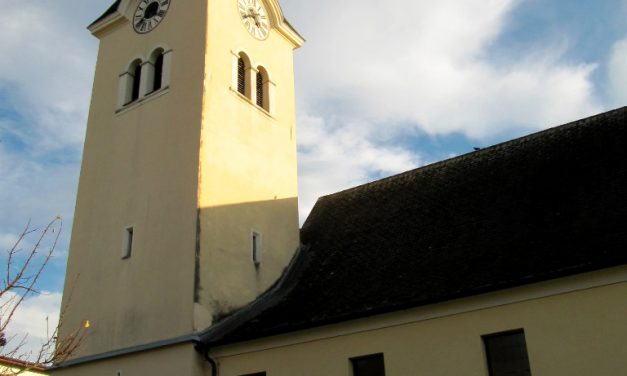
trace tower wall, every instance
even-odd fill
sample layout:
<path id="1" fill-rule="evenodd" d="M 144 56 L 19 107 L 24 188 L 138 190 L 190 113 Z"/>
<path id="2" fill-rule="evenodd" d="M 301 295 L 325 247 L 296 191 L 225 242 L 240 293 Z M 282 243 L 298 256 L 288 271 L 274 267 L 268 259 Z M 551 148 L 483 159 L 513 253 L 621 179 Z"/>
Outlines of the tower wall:
<path id="1" fill-rule="evenodd" d="M 64 300 L 65 309 L 61 331 L 63 337 L 89 319 L 90 325 L 87 335 L 76 356 L 90 355 L 187 334 L 192 332 L 200 130 L 203 87 L 206 11 L 206 3 L 202 1 L 178 1 L 173 3 L 164 21 L 150 33 L 141 35 L 134 32 L 128 21 L 124 19 L 98 33 L 100 44 L 87 130 L 67 272 Z M 118 110 L 119 77 L 136 57 L 146 60 L 153 49 L 161 44 L 171 48 L 170 87 Z M 121 258 L 126 229 L 133 226 L 133 244 L 131 258 Z M 136 10 L 133 4 L 128 11 Z"/>
<path id="2" fill-rule="evenodd" d="M 299 243 L 293 52 L 295 46 L 274 29 L 266 40 L 261 41 L 251 37 L 241 22 L 236 1 L 210 1 L 208 9 L 208 27 L 204 82 L 203 127 L 201 132 L 199 205 L 200 215 L 199 279 L 196 288 L 196 329 L 202 329 L 214 321 L 253 300 L 275 281 L 289 262 Z M 244 53 L 250 60 L 254 78 L 256 69 L 261 65 L 267 72 L 271 82 L 269 111 L 263 110 L 247 97 L 238 93 L 232 78 L 239 53 Z M 257 266 L 252 259 L 252 232 L 261 234 L 262 262 Z"/>
<path id="3" fill-rule="evenodd" d="M 219 318 L 252 301 L 277 280 L 299 245 L 293 53 L 298 43 L 285 36 L 287 27 L 274 0 L 264 3 L 275 26 L 265 41 L 256 40 L 243 25 L 236 0 L 189 1 L 185 0 L 143 4 L 154 7 L 170 4 L 164 18 L 152 31 L 141 34 L 133 30 L 133 20 L 140 0 L 122 0 L 115 12 L 91 29 L 100 42 L 67 270 L 61 338 L 89 321 L 85 339 L 73 359 L 122 351 L 138 346 L 158 343 L 206 329 Z M 244 52 L 251 62 L 248 97 L 239 93 L 235 80 L 238 54 Z M 152 93 L 152 75 L 158 64 L 152 60 L 154 50 L 163 52 L 163 86 Z M 265 75 L 265 101 L 258 106 L 254 86 L 257 69 Z M 132 82 L 139 75 L 134 67 L 137 60 L 142 62 L 138 99 Z M 257 235 L 259 259 L 252 258 L 251 234 Z"/>

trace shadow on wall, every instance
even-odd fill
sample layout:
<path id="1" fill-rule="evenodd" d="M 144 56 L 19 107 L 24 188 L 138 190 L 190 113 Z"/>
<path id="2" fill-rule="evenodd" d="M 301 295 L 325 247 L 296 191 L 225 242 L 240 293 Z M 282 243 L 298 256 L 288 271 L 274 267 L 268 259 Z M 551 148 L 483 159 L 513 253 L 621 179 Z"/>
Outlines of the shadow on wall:
<path id="1" fill-rule="evenodd" d="M 218 318 L 228 315 L 253 300 L 266 290 L 278 279 L 298 248 L 299 243 L 298 197 L 203 208 L 199 210 L 197 250 L 195 300 L 203 309 L 205 318 L 199 324 L 208 326 Z"/>

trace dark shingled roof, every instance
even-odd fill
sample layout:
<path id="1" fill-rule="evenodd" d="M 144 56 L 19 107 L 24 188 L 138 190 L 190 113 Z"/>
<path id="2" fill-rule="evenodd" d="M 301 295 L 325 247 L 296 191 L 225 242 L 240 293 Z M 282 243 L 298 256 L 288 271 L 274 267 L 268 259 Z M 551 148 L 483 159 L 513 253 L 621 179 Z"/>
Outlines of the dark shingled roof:
<path id="1" fill-rule="evenodd" d="M 604 268 L 627 264 L 627 175 L 627 111 L 627 107 L 548 130 L 321 198 L 314 207 L 301 232 L 302 247 L 286 273 L 275 287 L 255 302 L 209 329 L 202 337 L 206 344 L 230 343 L 440 302 Z"/>
<path id="2" fill-rule="evenodd" d="M 114 4 L 109 7 L 100 17 L 90 24 L 90 27 L 95 24 L 104 19 L 110 15 L 116 12 L 121 2 L 121 0 L 116 0 Z"/>

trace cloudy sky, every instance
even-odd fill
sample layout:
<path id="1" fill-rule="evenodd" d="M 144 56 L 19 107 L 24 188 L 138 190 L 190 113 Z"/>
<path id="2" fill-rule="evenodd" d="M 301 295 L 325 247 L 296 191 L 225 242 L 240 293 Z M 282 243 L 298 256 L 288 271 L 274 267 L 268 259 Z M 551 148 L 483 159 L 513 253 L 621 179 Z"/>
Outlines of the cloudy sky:
<path id="1" fill-rule="evenodd" d="M 471 151 L 475 147 L 482 147 L 627 104 L 627 0 L 316 0 L 281 0 L 286 15 L 308 41 L 296 54 L 301 220 L 305 218 L 318 196 Z M 96 53 L 97 42 L 84 27 L 103 12 L 113 0 L 2 0 L 3 10 L 0 14 L 0 229 L 0 251 L 10 248 L 30 219 L 34 229 L 60 214 L 65 220 L 62 241 L 40 287 L 48 293 L 29 301 L 13 331 L 29 330 L 34 338 L 43 335 L 46 315 L 54 316 L 61 291 Z"/>

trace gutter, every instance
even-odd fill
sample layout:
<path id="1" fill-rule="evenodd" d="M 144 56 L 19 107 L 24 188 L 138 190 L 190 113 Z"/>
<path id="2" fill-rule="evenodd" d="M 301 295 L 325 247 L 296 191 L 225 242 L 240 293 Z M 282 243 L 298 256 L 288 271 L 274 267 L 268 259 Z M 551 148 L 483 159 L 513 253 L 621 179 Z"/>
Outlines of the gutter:
<path id="1" fill-rule="evenodd" d="M 128 355 L 189 343 L 195 344 L 195 348 L 212 367 L 212 376 L 218 376 L 218 366 L 216 361 L 209 356 L 210 344 L 216 344 L 223 340 L 225 336 L 232 332 L 253 316 L 275 304 L 296 285 L 295 281 L 309 263 L 310 255 L 306 252 L 310 247 L 301 245 L 297 250 L 289 265 L 274 286 L 256 300 L 227 318 L 223 321 L 215 324 L 204 331 L 164 340 L 93 355 L 77 358 L 52 366 L 49 370 L 53 371 L 82 365 L 86 363 L 105 360 Z"/>
<path id="2" fill-rule="evenodd" d="M 200 343 L 200 338 L 196 333 L 150 343 L 142 345 L 130 347 L 94 355 L 87 356 L 74 359 L 61 363 L 50 368 L 49 370 L 55 370 L 68 368 L 85 364 L 86 363 L 105 360 L 117 357 L 155 350 L 187 343 Z"/>
<path id="3" fill-rule="evenodd" d="M 199 341 L 206 347 L 213 345 L 218 345 L 225 344 L 224 339 L 226 336 L 232 333 L 255 316 L 278 303 L 294 288 L 299 277 L 310 261 L 310 256 L 307 251 L 310 247 L 301 245 L 297 250 L 295 255 L 281 277 L 278 280 L 272 287 L 259 297 L 248 305 L 221 321 L 216 323 L 208 328 L 203 332 L 198 333 Z"/>

